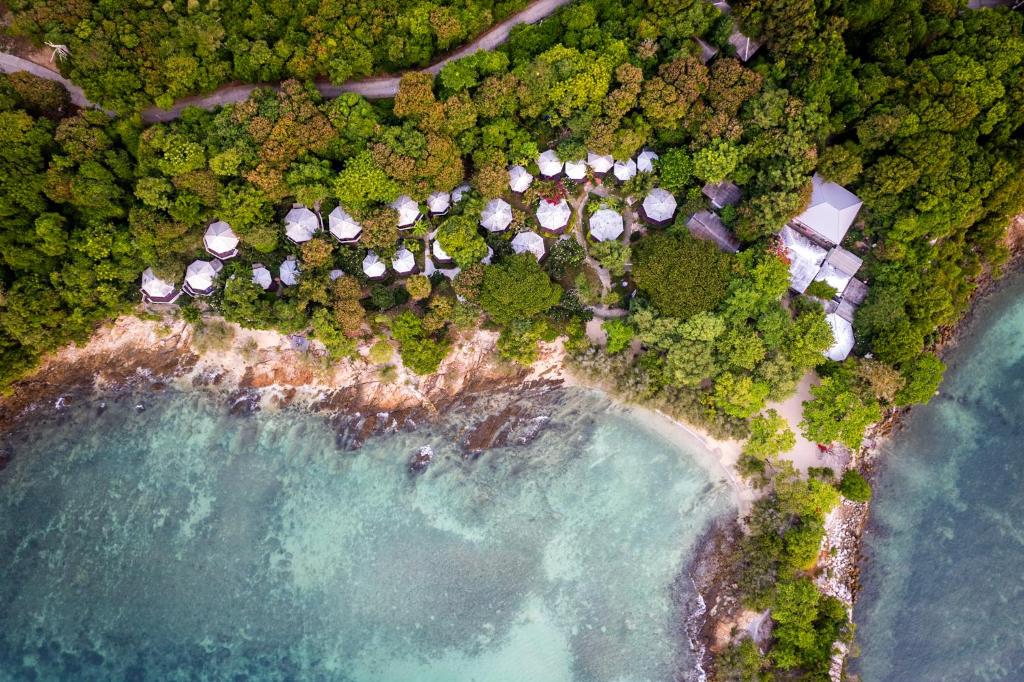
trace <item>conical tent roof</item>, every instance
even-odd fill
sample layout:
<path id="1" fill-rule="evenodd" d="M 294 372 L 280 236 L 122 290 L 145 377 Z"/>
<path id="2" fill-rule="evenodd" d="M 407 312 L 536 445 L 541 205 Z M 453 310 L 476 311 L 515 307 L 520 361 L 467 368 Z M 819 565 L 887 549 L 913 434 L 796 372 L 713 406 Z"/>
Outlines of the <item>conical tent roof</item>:
<path id="1" fill-rule="evenodd" d="M 553 177 L 562 172 L 563 167 L 563 163 L 554 150 L 549 149 L 539 155 L 537 163 L 541 175 L 547 177 Z"/>
<path id="2" fill-rule="evenodd" d="M 364 259 L 362 263 L 362 268 L 364 273 L 367 277 L 374 278 L 382 277 L 386 271 L 386 265 L 373 251 L 369 251 Z"/>
<path id="3" fill-rule="evenodd" d="M 454 203 L 459 203 L 463 199 L 464 195 L 470 191 L 471 189 L 470 185 L 464 183 L 460 185 L 453 190 L 451 194 L 451 198 Z"/>
<path id="4" fill-rule="evenodd" d="M 396 253 L 392 261 L 392 267 L 397 273 L 406 274 L 415 270 L 416 266 L 415 258 L 412 252 L 403 246 Z"/>
<path id="5" fill-rule="evenodd" d="M 351 241 L 357 239 L 361 233 L 362 229 L 361 225 L 352 218 L 341 206 L 336 206 L 329 215 L 329 230 L 332 235 L 340 241 Z"/>
<path id="6" fill-rule="evenodd" d="M 451 195 L 447 192 L 435 192 L 430 195 L 427 200 L 428 209 L 431 213 L 438 214 L 442 214 L 449 210 L 451 203 Z"/>
<path id="7" fill-rule="evenodd" d="M 157 277 L 151 268 L 146 268 L 142 274 L 140 290 L 151 299 L 169 299 L 174 297 L 175 291 L 174 285 Z"/>
<path id="8" fill-rule="evenodd" d="M 595 212 L 590 219 L 590 234 L 596 241 L 605 241 L 617 239 L 624 232 L 624 225 L 622 216 L 617 212 L 611 209 L 604 208 Z"/>
<path id="9" fill-rule="evenodd" d="M 253 270 L 252 281 L 264 290 L 268 290 L 272 286 L 273 282 L 272 273 L 264 265 L 254 265 Z"/>
<path id="10" fill-rule="evenodd" d="M 832 330 L 834 338 L 834 343 L 825 353 L 826 357 L 832 360 L 839 362 L 845 360 L 855 345 L 855 340 L 853 327 L 851 323 L 834 313 L 826 314 L 826 320 Z"/>
<path id="11" fill-rule="evenodd" d="M 332 282 L 344 276 L 345 274 L 343 270 L 337 269 L 332 269 L 329 273 L 329 278 Z"/>
<path id="12" fill-rule="evenodd" d="M 588 152 L 587 163 L 595 173 L 606 173 L 613 167 L 614 163 L 613 157 L 609 155 L 602 155 L 592 152 Z"/>
<path id="13" fill-rule="evenodd" d="M 528 252 L 532 254 L 539 260 L 545 255 L 545 246 L 543 238 L 539 234 L 532 232 L 523 232 L 516 235 L 513 239 L 511 243 L 514 252 L 517 254 Z"/>
<path id="14" fill-rule="evenodd" d="M 279 272 L 281 282 L 288 286 L 295 286 L 298 282 L 300 272 L 297 261 L 294 257 L 289 257 L 281 264 Z"/>
<path id="15" fill-rule="evenodd" d="M 448 262 L 453 259 L 444 250 L 439 241 L 434 240 L 432 244 L 432 252 L 434 257 L 438 260 L 444 262 Z"/>
<path id="16" fill-rule="evenodd" d="M 284 220 L 287 237 L 297 243 L 302 243 L 310 240 L 319 229 L 319 221 L 316 215 L 310 209 L 303 207 L 297 207 L 290 210 L 286 215 Z"/>
<path id="17" fill-rule="evenodd" d="M 579 161 L 567 161 L 564 165 L 565 176 L 572 180 L 583 180 L 586 176 L 586 163 L 581 160 Z"/>
<path id="18" fill-rule="evenodd" d="M 650 150 L 643 150 L 638 156 L 636 162 L 637 171 L 647 173 L 653 172 L 653 162 L 660 157 L 654 152 Z"/>
<path id="19" fill-rule="evenodd" d="M 222 266 L 220 262 L 216 260 L 212 261 L 196 260 L 187 267 L 185 277 L 185 283 L 192 292 L 199 295 L 207 294 L 212 291 L 216 277 Z"/>
<path id="20" fill-rule="evenodd" d="M 538 221 L 542 227 L 548 230 L 558 230 L 566 226 L 571 215 L 571 210 L 566 201 L 563 199 L 556 203 L 552 203 L 546 200 L 541 200 L 536 212 L 536 216 Z"/>
<path id="21" fill-rule="evenodd" d="M 509 185 L 512 191 L 516 193 L 522 193 L 526 191 L 532 183 L 533 177 L 523 166 L 517 165 L 511 168 L 509 172 Z"/>
<path id="22" fill-rule="evenodd" d="M 644 213 L 648 219 L 658 222 L 670 220 L 674 215 L 677 206 L 677 202 L 672 194 L 666 190 L 661 188 L 655 188 L 650 191 L 644 200 L 642 205 Z"/>
<path id="23" fill-rule="evenodd" d="M 420 215 L 420 210 L 418 205 L 410 196 L 402 195 L 390 205 L 398 214 L 398 227 L 405 227 L 409 226 L 416 222 Z"/>
<path id="24" fill-rule="evenodd" d="M 232 230 L 229 224 L 223 221 L 217 221 L 210 224 L 207 229 L 204 236 L 204 245 L 207 250 L 214 255 L 221 258 L 229 258 L 234 256 L 239 242 L 238 238 Z"/>
<path id="25" fill-rule="evenodd" d="M 615 161 L 614 166 L 613 173 L 618 180 L 624 182 L 629 180 L 637 175 L 637 165 L 635 161 L 629 158 L 627 161 Z"/>
<path id="26" fill-rule="evenodd" d="M 501 199 L 492 199 L 484 208 L 481 213 L 480 225 L 492 232 L 499 232 L 507 229 L 513 218 L 511 205 Z"/>

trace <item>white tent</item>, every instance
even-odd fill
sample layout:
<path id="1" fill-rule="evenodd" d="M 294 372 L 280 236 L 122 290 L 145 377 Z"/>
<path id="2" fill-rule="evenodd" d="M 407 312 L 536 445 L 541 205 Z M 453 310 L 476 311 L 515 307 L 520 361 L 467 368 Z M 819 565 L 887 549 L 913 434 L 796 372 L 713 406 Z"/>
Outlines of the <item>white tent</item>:
<path id="1" fill-rule="evenodd" d="M 172 303 L 178 298 L 179 294 L 172 283 L 167 282 L 157 277 L 151 268 L 143 270 L 140 289 L 145 301 L 151 303 Z"/>
<path id="2" fill-rule="evenodd" d="M 329 232 L 342 243 L 355 242 L 360 236 L 362 229 L 361 225 L 357 222 L 339 205 L 329 215 Z"/>
<path id="3" fill-rule="evenodd" d="M 536 211 L 536 217 L 542 228 L 551 232 L 557 232 L 565 228 L 571 215 L 571 210 L 565 199 L 561 199 L 558 203 L 553 203 L 543 198 L 540 202 Z"/>
<path id="4" fill-rule="evenodd" d="M 653 162 L 660 157 L 654 152 L 650 150 L 643 150 L 638 156 L 636 162 L 637 171 L 645 173 L 650 173 L 654 171 Z"/>
<path id="5" fill-rule="evenodd" d="M 254 264 L 252 271 L 252 281 L 259 286 L 265 291 L 271 288 L 273 281 L 272 273 L 266 267 L 261 264 Z"/>
<path id="6" fill-rule="evenodd" d="M 442 215 L 448 212 L 451 205 L 452 196 L 447 192 L 434 192 L 427 198 L 427 206 L 430 213 L 434 215 Z"/>
<path id="7" fill-rule="evenodd" d="M 548 178 L 552 178 L 557 176 L 563 171 L 563 163 L 554 150 L 549 149 L 539 155 L 537 163 L 541 176 Z"/>
<path id="8" fill-rule="evenodd" d="M 493 250 L 489 245 L 487 248 L 487 255 L 481 259 L 480 263 L 487 265 L 491 264 L 494 254 Z"/>
<path id="9" fill-rule="evenodd" d="M 300 206 L 292 209 L 287 213 L 284 220 L 287 237 L 294 242 L 301 243 L 309 241 L 320 228 L 319 220 L 313 212 L 307 208 Z"/>
<path id="10" fill-rule="evenodd" d="M 642 204 L 642 212 L 645 218 L 650 222 L 656 224 L 665 224 L 672 220 L 677 207 L 677 202 L 671 192 L 661 188 L 656 188 L 651 190 L 645 198 Z"/>
<path id="11" fill-rule="evenodd" d="M 541 260 L 545 254 L 545 248 L 544 239 L 538 234 L 534 232 L 523 232 L 516 235 L 513 239 L 511 243 L 513 250 L 516 254 L 520 254 L 528 252 L 534 255 L 537 260 Z"/>
<path id="12" fill-rule="evenodd" d="M 329 273 L 329 278 L 332 282 L 346 275 L 343 270 L 337 269 L 332 269 Z"/>
<path id="13" fill-rule="evenodd" d="M 846 359 L 852 350 L 855 343 L 853 328 L 852 324 L 835 313 L 826 314 L 826 320 L 831 328 L 834 336 L 834 343 L 825 353 L 826 357 L 832 360 L 839 362 Z"/>
<path id="14" fill-rule="evenodd" d="M 624 182 L 633 178 L 637 173 L 637 164 L 633 159 L 629 159 L 626 161 L 615 161 L 613 173 L 619 181 Z"/>
<path id="15" fill-rule="evenodd" d="M 300 272 L 297 261 L 294 257 L 290 256 L 281 264 L 279 271 L 279 275 L 281 282 L 287 286 L 295 286 L 298 282 Z"/>
<path id="16" fill-rule="evenodd" d="M 469 192 L 471 189 L 470 185 L 466 184 L 461 184 L 453 190 L 451 194 L 451 198 L 452 202 L 457 203 L 461 202 L 465 194 Z"/>
<path id="17" fill-rule="evenodd" d="M 590 234 L 596 241 L 607 241 L 616 239 L 624 232 L 624 225 L 622 216 L 617 212 L 611 209 L 603 208 L 595 212 L 590 219 Z"/>
<path id="18" fill-rule="evenodd" d="M 398 214 L 398 228 L 410 228 L 420 217 L 420 212 L 419 205 L 410 197 L 406 195 L 402 195 L 391 204 L 391 208 L 395 210 Z"/>
<path id="19" fill-rule="evenodd" d="M 567 178 L 576 181 L 583 180 L 586 176 L 586 162 L 581 160 L 579 161 L 567 161 L 564 165 L 564 171 Z"/>
<path id="20" fill-rule="evenodd" d="M 812 179 L 812 193 L 810 202 L 806 210 L 798 216 L 794 220 L 812 231 L 831 244 L 839 244 L 854 221 L 862 205 L 861 200 L 855 195 L 836 183 L 827 181 L 816 173 Z"/>
<path id="21" fill-rule="evenodd" d="M 413 253 L 403 246 L 396 253 L 392 260 L 392 267 L 397 274 L 406 275 L 413 273 L 416 269 L 416 262 Z"/>
<path id="22" fill-rule="evenodd" d="M 480 224 L 490 232 L 500 232 L 506 230 L 513 218 L 511 205 L 501 199 L 493 199 L 482 209 Z"/>
<path id="23" fill-rule="evenodd" d="M 192 296 L 206 296 L 213 292 L 215 280 L 223 265 L 220 261 L 216 260 L 211 261 L 195 260 L 186 269 L 184 289 Z"/>
<path id="24" fill-rule="evenodd" d="M 600 155 L 593 152 L 588 152 L 587 163 L 595 173 L 600 174 L 606 173 L 611 170 L 614 164 L 614 160 L 612 156 L 608 155 Z"/>
<path id="25" fill-rule="evenodd" d="M 204 245 L 207 251 L 216 257 L 225 260 L 236 256 L 239 239 L 232 230 L 229 224 L 223 221 L 216 221 L 209 225 L 204 236 Z"/>
<path id="26" fill-rule="evenodd" d="M 799 293 L 803 293 L 819 271 L 827 255 L 827 251 L 787 225 L 783 227 L 780 233 L 790 264 L 790 285 L 793 290 Z"/>
<path id="27" fill-rule="evenodd" d="M 373 251 L 369 251 L 364 259 L 362 263 L 362 268 L 365 275 L 371 279 L 380 279 L 385 275 L 386 269 L 386 265 Z"/>
<path id="28" fill-rule="evenodd" d="M 516 165 L 509 170 L 509 186 L 514 193 L 521 194 L 525 192 L 530 186 L 534 177 L 522 166 Z"/>
<path id="29" fill-rule="evenodd" d="M 434 240 L 432 244 L 432 249 L 433 257 L 437 260 L 439 264 L 449 264 L 453 262 L 453 260 L 450 255 L 446 253 L 438 240 Z"/>

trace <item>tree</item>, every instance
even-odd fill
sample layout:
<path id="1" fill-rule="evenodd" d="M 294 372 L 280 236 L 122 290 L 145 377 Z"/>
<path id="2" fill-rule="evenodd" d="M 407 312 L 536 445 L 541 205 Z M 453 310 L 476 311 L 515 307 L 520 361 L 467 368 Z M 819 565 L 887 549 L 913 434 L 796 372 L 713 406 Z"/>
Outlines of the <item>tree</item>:
<path id="1" fill-rule="evenodd" d="M 648 295 L 656 308 L 663 314 L 684 319 L 700 312 L 714 310 L 725 298 L 731 278 L 732 257 L 722 252 L 711 242 L 696 239 L 686 233 L 679 235 L 655 234 L 639 242 L 634 250 L 633 277 L 638 287 Z"/>
<path id="2" fill-rule="evenodd" d="M 631 247 L 617 240 L 612 240 L 595 243 L 589 247 L 591 255 L 599 262 L 601 266 L 607 269 L 612 277 L 621 277 L 625 275 L 627 264 L 631 261 L 632 251 Z"/>
<path id="3" fill-rule="evenodd" d="M 411 298 L 418 301 L 429 297 L 432 289 L 429 277 L 422 275 L 415 275 L 406 279 L 404 285 Z"/>
<path id="4" fill-rule="evenodd" d="M 812 400 L 803 402 L 804 409 L 803 420 L 800 426 L 804 436 L 813 442 L 824 443 L 839 442 L 852 449 L 860 448 L 865 428 L 881 418 L 881 410 L 875 398 L 864 399 L 848 386 L 835 377 L 825 377 L 819 385 L 811 388 Z"/>
<path id="5" fill-rule="evenodd" d="M 761 415 L 755 416 L 750 423 L 750 435 L 743 449 L 744 453 L 762 459 L 772 459 L 784 452 L 791 450 L 796 444 L 795 434 L 790 430 L 786 421 L 776 410 L 772 409 Z"/>
<path id="6" fill-rule="evenodd" d="M 843 475 L 837 488 L 841 494 L 852 502 L 863 503 L 870 501 L 872 494 L 871 486 L 863 476 L 855 469 L 848 469 Z"/>
<path id="7" fill-rule="evenodd" d="M 635 335 L 635 331 L 629 323 L 619 318 L 606 320 L 602 323 L 602 327 L 606 333 L 607 337 L 605 349 L 608 354 L 616 354 L 626 349 L 630 344 Z"/>
<path id="8" fill-rule="evenodd" d="M 906 380 L 905 385 L 898 391 L 894 397 L 896 404 L 902 406 L 917 403 L 923 404 L 929 402 L 936 392 L 942 380 L 946 366 L 937 356 L 931 353 L 926 353 L 919 356 L 903 369 L 903 374 Z"/>
<path id="9" fill-rule="evenodd" d="M 725 372 L 716 378 L 713 396 L 713 401 L 716 406 L 728 415 L 743 419 L 748 418 L 763 408 L 769 391 L 769 387 L 761 382 L 757 382 L 748 376 L 738 376 L 729 372 Z"/>
<path id="10" fill-rule="evenodd" d="M 525 253 L 509 256 L 500 263 L 485 268 L 481 287 L 480 304 L 492 319 L 501 324 L 508 324 L 516 319 L 528 320 L 548 310 L 558 303 L 561 296 L 561 288 L 550 280 L 532 254 Z"/>
<path id="11" fill-rule="evenodd" d="M 438 230 L 436 238 L 442 248 L 455 262 L 459 267 L 464 269 L 478 263 L 487 256 L 487 244 L 478 232 L 475 220 L 464 214 L 453 216 L 445 220 Z"/>
<path id="12" fill-rule="evenodd" d="M 735 144 L 722 140 L 718 140 L 698 150 L 693 157 L 693 174 L 705 182 L 719 182 L 727 179 L 733 172 L 742 159 L 741 150 Z"/>

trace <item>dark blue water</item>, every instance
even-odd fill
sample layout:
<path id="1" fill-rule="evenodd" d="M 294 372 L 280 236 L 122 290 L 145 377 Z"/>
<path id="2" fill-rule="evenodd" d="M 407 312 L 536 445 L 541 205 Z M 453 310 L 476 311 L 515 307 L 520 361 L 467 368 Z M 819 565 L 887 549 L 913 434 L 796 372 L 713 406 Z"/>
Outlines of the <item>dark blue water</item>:
<path id="1" fill-rule="evenodd" d="M 949 359 L 950 368 L 938 399 L 913 413 L 905 431 L 897 435 L 887 450 L 876 490 L 872 526 L 867 537 L 869 562 L 864 577 L 864 592 L 854 612 L 863 656 L 854 665 L 866 682 L 1024 681 L 1024 277 L 1019 277 L 986 302 L 962 342 Z"/>

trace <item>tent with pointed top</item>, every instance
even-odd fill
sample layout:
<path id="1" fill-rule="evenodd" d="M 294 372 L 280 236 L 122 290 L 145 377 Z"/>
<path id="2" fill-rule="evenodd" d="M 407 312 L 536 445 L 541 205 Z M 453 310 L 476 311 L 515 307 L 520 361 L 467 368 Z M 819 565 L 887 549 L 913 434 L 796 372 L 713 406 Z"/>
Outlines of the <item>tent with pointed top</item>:
<path id="1" fill-rule="evenodd" d="M 617 212 L 611 209 L 603 208 L 595 212 L 590 218 L 590 236 L 597 241 L 607 241 L 616 239 L 624 232 L 624 224 L 622 216 Z"/>
<path id="2" fill-rule="evenodd" d="M 210 224 L 204 235 L 204 247 L 212 255 L 222 260 L 227 260 L 237 255 L 237 248 L 239 240 L 228 223 L 220 220 Z"/>
<path id="3" fill-rule="evenodd" d="M 362 269 L 364 273 L 369 279 L 374 280 L 384 279 L 386 271 L 386 264 L 372 251 L 368 251 L 362 262 Z"/>
<path id="4" fill-rule="evenodd" d="M 159 278 L 151 268 L 146 268 L 142 273 L 140 289 L 143 299 L 147 303 L 174 303 L 180 295 L 173 284 Z"/>
<path id="5" fill-rule="evenodd" d="M 296 206 L 287 213 L 284 220 L 286 235 L 290 240 L 296 243 L 303 243 L 312 239 L 315 234 L 320 228 L 319 220 L 314 212 L 303 206 Z"/>
<path id="6" fill-rule="evenodd" d="M 279 276 L 282 283 L 287 286 L 293 286 L 297 285 L 300 272 L 297 261 L 293 256 L 289 256 L 281 265 L 279 269 Z"/>
<path id="7" fill-rule="evenodd" d="M 593 152 L 588 152 L 587 163 L 595 174 L 602 175 L 611 170 L 615 162 L 612 156 L 608 155 L 600 155 Z"/>
<path id="8" fill-rule="evenodd" d="M 444 250 L 439 241 L 435 239 L 432 244 L 432 252 L 434 261 L 439 265 L 443 266 L 447 266 L 454 263 L 454 259 Z"/>
<path id="9" fill-rule="evenodd" d="M 491 232 L 500 232 L 506 230 L 513 219 L 511 205 L 501 199 L 492 199 L 484 208 L 481 213 L 480 225 Z"/>
<path id="10" fill-rule="evenodd" d="M 579 181 L 586 178 L 587 166 L 585 161 L 580 160 L 578 161 L 567 161 L 564 165 L 564 172 L 566 177 L 574 181 Z"/>
<path id="11" fill-rule="evenodd" d="M 643 150 L 638 156 L 636 162 L 636 167 L 638 172 L 649 173 L 653 172 L 654 168 L 654 162 L 659 158 L 658 154 L 650 150 Z"/>
<path id="12" fill-rule="evenodd" d="M 402 276 L 413 274 L 417 269 L 415 258 L 414 254 L 409 250 L 403 246 L 396 253 L 391 262 L 392 268 L 396 273 Z"/>
<path id="13" fill-rule="evenodd" d="M 637 164 L 632 158 L 625 161 L 615 161 L 613 169 L 613 173 L 617 180 L 621 182 L 625 182 L 636 176 L 637 172 Z"/>
<path id="14" fill-rule="evenodd" d="M 538 261 L 544 257 L 546 250 L 544 240 L 540 235 L 534 232 L 521 232 L 514 237 L 511 243 L 512 248 L 515 253 L 519 254 L 528 252 L 534 255 Z"/>
<path id="15" fill-rule="evenodd" d="M 515 165 L 509 171 L 509 186 L 512 191 L 517 194 L 522 194 L 529 188 L 533 181 L 533 177 L 523 166 Z"/>
<path id="16" fill-rule="evenodd" d="M 430 194 L 427 200 L 427 206 L 430 213 L 436 216 L 446 214 L 450 208 L 452 196 L 447 192 L 435 192 Z"/>
<path id="17" fill-rule="evenodd" d="M 224 265 L 218 260 L 207 261 L 201 260 L 195 260 L 186 269 L 185 279 L 183 288 L 190 296 L 207 296 L 213 293 L 216 277 Z"/>
<path id="18" fill-rule="evenodd" d="M 553 203 L 543 198 L 540 202 L 536 211 L 536 218 L 542 229 L 552 233 L 559 233 L 565 229 L 571 216 L 571 210 L 565 199 Z"/>
<path id="19" fill-rule="evenodd" d="M 645 221 L 656 226 L 666 226 L 673 220 L 677 206 L 676 200 L 672 193 L 662 188 L 655 188 L 650 191 L 642 203 L 640 212 Z"/>
<path id="20" fill-rule="evenodd" d="M 253 265 L 252 272 L 252 281 L 259 286 L 265 291 L 269 290 L 273 285 L 273 278 L 272 274 L 268 268 L 261 264 L 258 263 Z"/>
<path id="21" fill-rule="evenodd" d="M 329 231 L 340 243 L 351 243 L 358 240 L 362 231 L 362 226 L 356 221 L 340 206 L 336 206 L 329 215 Z"/>
<path id="22" fill-rule="evenodd" d="M 542 177 L 549 178 L 554 178 L 560 175 L 563 169 L 563 163 L 554 150 L 549 149 L 539 155 L 537 162 L 538 168 Z"/>
<path id="23" fill-rule="evenodd" d="M 398 213 L 398 227 L 401 229 L 407 229 L 413 226 L 419 219 L 421 215 L 419 205 L 410 197 L 406 195 L 402 195 L 391 204 L 391 208 Z"/>

